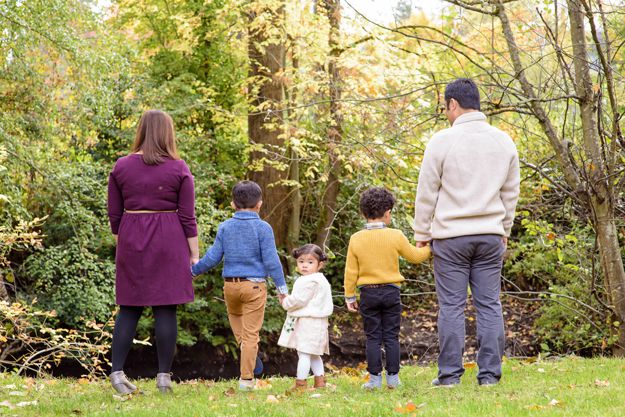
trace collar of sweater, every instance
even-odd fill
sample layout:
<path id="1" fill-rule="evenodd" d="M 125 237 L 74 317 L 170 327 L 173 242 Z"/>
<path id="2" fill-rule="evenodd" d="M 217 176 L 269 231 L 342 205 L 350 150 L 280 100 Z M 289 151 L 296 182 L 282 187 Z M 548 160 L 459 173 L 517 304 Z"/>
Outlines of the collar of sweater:
<path id="1" fill-rule="evenodd" d="M 254 219 L 258 219 L 260 218 L 258 213 L 249 211 L 238 211 L 234 213 L 233 218 L 238 219 L 245 220 Z"/>
<path id="2" fill-rule="evenodd" d="M 481 112 L 477 111 L 471 111 L 473 112 L 468 112 L 463 114 L 456 118 L 456 119 L 453 124 L 453 126 L 455 126 L 464 123 L 478 121 L 486 121 L 487 119 L 485 115 Z"/>
<path id="3" fill-rule="evenodd" d="M 366 223 L 364 226 L 366 230 L 380 229 L 384 229 L 386 226 L 384 222 L 373 222 L 369 223 Z"/>
<path id="4" fill-rule="evenodd" d="M 301 279 L 303 278 L 313 280 L 319 279 L 324 277 L 323 273 L 319 272 L 315 273 L 314 273 L 306 275 L 301 275 L 296 279 Z"/>

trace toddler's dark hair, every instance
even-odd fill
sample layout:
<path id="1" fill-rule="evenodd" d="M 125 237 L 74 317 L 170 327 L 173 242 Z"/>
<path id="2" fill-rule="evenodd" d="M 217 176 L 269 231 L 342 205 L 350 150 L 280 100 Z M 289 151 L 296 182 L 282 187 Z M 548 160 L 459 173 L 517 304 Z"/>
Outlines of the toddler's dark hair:
<path id="1" fill-rule="evenodd" d="M 320 262 L 324 262 L 328 259 L 326 255 L 320 247 L 314 244 L 306 244 L 302 246 L 293 250 L 291 255 L 296 259 L 303 255 L 307 254 L 312 255 Z"/>
<path id="2" fill-rule="evenodd" d="M 396 201 L 392 193 L 383 187 L 373 187 L 368 189 L 361 194 L 359 206 L 362 213 L 367 219 L 376 219 L 382 217 L 387 210 L 391 210 L 394 206 Z"/>
<path id="3" fill-rule="evenodd" d="M 252 181 L 243 180 L 237 183 L 232 190 L 232 200 L 237 209 L 245 209 L 254 208 L 258 202 L 262 199 L 262 191 L 259 185 Z"/>

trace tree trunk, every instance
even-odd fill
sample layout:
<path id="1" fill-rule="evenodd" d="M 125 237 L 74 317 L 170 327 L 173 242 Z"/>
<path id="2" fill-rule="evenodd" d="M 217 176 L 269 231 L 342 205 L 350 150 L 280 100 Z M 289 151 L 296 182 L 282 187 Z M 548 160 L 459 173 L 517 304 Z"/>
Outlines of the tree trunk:
<path id="1" fill-rule="evenodd" d="M 600 258 L 606 287 L 615 313 L 620 324 L 618 338 L 618 348 L 615 353 L 621 356 L 625 354 L 625 288 L 625 273 L 614 217 L 614 211 L 612 190 L 606 178 L 608 170 L 606 165 L 610 161 L 604 161 L 601 152 L 601 144 L 596 116 L 596 97 L 593 91 L 593 83 L 590 72 L 584 26 L 584 12 L 580 0 L 567 0 L 573 53 L 573 60 L 575 72 L 575 89 L 579 99 L 583 138 L 583 147 L 590 160 L 590 164 L 587 170 L 590 178 L 589 191 L 591 196 L 590 201 L 593 213 L 592 219 L 594 228 L 597 234 Z"/>
<path id="2" fill-rule="evenodd" d="M 341 52 L 339 43 L 340 35 L 340 0 L 324 0 L 323 5 L 329 19 L 329 39 L 328 43 L 330 50 L 328 69 L 330 112 L 330 125 L 327 132 L 327 146 L 329 170 L 327 182 L 324 190 L 319 223 L 317 229 L 316 243 L 323 248 L 326 246 L 335 217 L 338 197 L 340 189 L 340 182 L 341 166 L 339 146 L 342 140 L 343 133 L 342 118 L 340 105 L 341 93 L 341 80 L 338 62 Z"/>
<path id="3" fill-rule="evenodd" d="M 300 157 L 295 149 L 291 147 L 289 150 L 290 155 L 289 176 L 290 182 L 294 188 L 291 192 L 290 197 L 290 202 L 291 210 L 287 236 L 287 248 L 290 252 L 299 244 L 299 236 L 301 228 L 301 215 L 302 197 L 299 186 L 300 176 Z M 292 58 L 292 65 L 295 75 L 298 72 L 299 64 L 297 45 L 293 42 L 291 45 L 293 57 Z M 295 108 L 297 105 L 297 90 L 294 88 L 288 98 L 289 108 Z M 290 110 L 287 119 L 291 124 L 292 118 Z M 289 268 L 293 267 L 292 261 Z"/>
<path id="4" fill-rule="evenodd" d="M 284 95 L 284 83 L 282 73 L 284 68 L 285 50 L 283 37 L 269 36 L 270 29 L 283 27 L 284 13 L 284 4 L 280 3 L 278 8 L 258 3 L 250 13 L 250 26 L 248 52 L 250 63 L 249 75 L 255 81 L 250 90 L 255 91 L 251 101 L 252 107 L 248 116 L 248 136 L 251 144 L 256 145 L 250 156 L 251 171 L 249 175 L 250 179 L 258 183 L 263 191 L 263 205 L 260 215 L 273 226 L 277 246 L 282 248 L 286 245 L 289 220 L 289 212 L 288 187 L 283 183 L 288 177 L 285 152 L 283 105 Z M 264 25 L 254 21 L 255 17 L 261 13 L 268 18 Z"/>

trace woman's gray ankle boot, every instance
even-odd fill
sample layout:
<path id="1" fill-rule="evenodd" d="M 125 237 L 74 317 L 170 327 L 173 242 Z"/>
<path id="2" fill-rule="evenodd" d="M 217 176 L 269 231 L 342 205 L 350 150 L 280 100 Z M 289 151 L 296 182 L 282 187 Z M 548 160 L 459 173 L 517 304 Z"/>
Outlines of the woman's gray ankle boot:
<path id="1" fill-rule="evenodd" d="M 173 390 L 171 378 L 171 374 L 169 373 L 158 373 L 156 379 L 156 385 L 160 392 L 165 394 L 174 392 L 173 391 Z"/>
<path id="2" fill-rule="evenodd" d="M 128 380 L 125 375 L 123 371 L 117 371 L 111 373 L 109 377 L 112 386 L 118 394 L 126 395 L 130 394 L 136 391 L 137 387 Z"/>

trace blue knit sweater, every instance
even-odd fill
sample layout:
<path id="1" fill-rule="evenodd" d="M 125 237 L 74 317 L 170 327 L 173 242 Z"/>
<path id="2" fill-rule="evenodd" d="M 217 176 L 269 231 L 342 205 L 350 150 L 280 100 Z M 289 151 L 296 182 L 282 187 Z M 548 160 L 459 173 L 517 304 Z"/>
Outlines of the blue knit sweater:
<path id="1" fill-rule="evenodd" d="M 232 218 L 227 220 L 219 225 L 215 241 L 200 261 L 191 268 L 194 276 L 204 273 L 218 265 L 224 259 L 222 277 L 243 277 L 255 280 L 263 280 L 268 276 L 272 278 L 279 292 L 283 294 L 288 293 L 283 271 L 277 252 L 273 231 L 270 225 L 261 219 L 256 212 L 244 211 L 237 211 Z"/>

